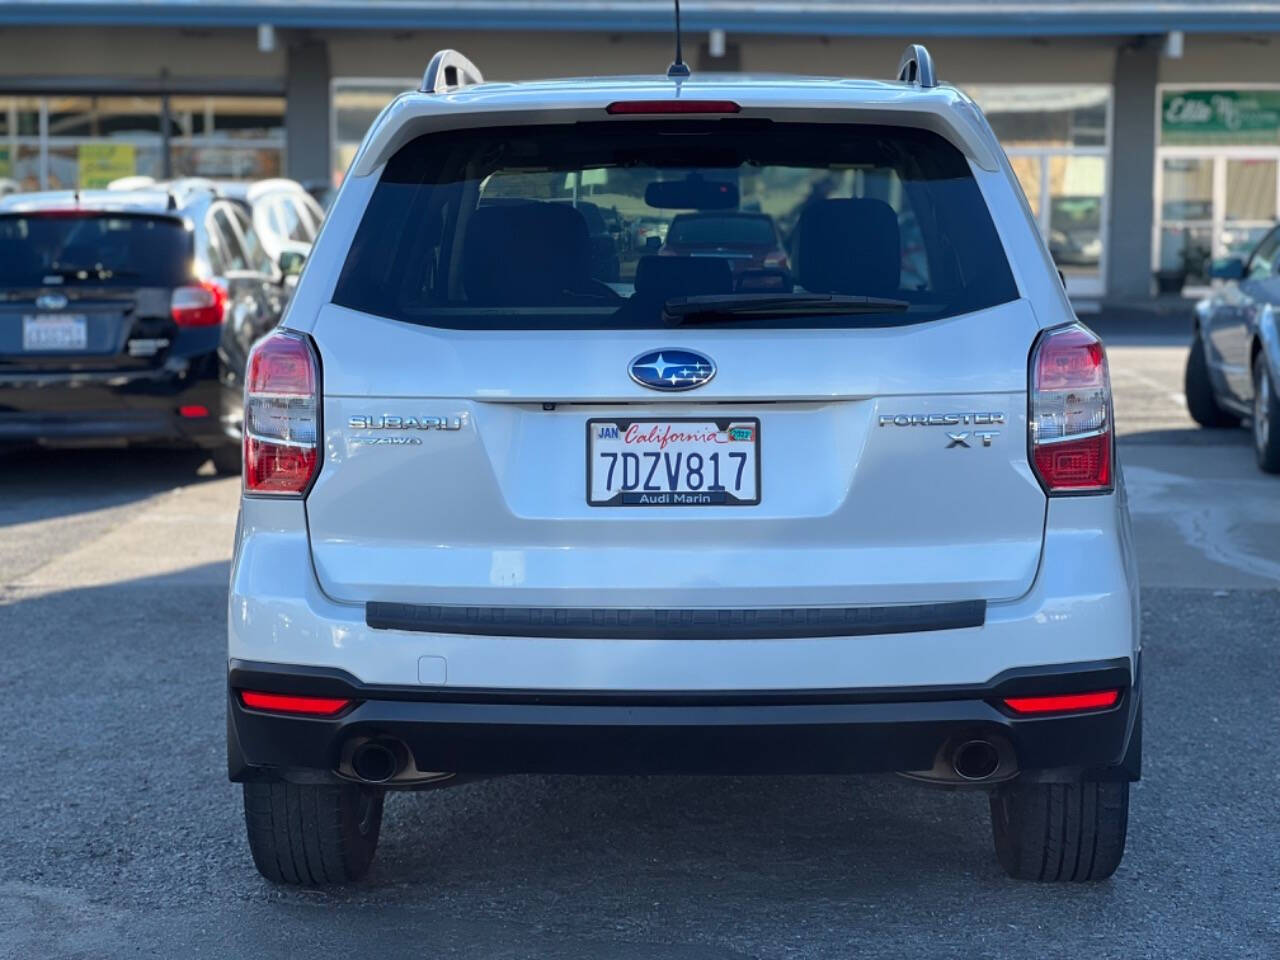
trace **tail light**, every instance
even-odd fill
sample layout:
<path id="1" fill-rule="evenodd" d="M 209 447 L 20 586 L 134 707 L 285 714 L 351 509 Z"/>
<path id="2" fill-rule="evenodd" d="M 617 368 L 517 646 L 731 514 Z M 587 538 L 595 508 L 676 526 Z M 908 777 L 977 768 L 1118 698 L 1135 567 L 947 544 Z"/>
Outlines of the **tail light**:
<path id="1" fill-rule="evenodd" d="M 244 490 L 252 494 L 299 496 L 305 494 L 318 468 L 318 424 L 319 378 L 318 365 L 308 341 L 298 334 L 278 330 L 255 347 L 249 358 L 244 416 Z"/>
<path id="2" fill-rule="evenodd" d="M 225 319 L 227 297 L 226 290 L 220 285 L 210 281 L 204 281 L 199 284 L 179 287 L 174 290 L 171 299 L 171 317 L 179 327 L 199 327 L 220 325 Z"/>
<path id="3" fill-rule="evenodd" d="M 1111 418 L 1111 391 L 1104 347 L 1098 337 L 1079 323 L 1043 333 L 1032 352 L 1029 432 L 1030 462 L 1047 494 L 1110 492 L 1113 488 L 1113 432 Z"/>
<path id="4" fill-rule="evenodd" d="M 1083 693 L 1004 698 L 1003 703 L 1016 713 L 1031 714 L 1064 713 L 1106 709 L 1113 707 L 1120 698 L 1120 690 L 1114 689 Z"/>
<path id="5" fill-rule="evenodd" d="M 258 710 L 281 713 L 316 716 L 332 716 L 338 714 L 351 703 L 350 699 L 280 694 L 245 690 L 240 692 L 241 701 L 246 707 Z"/>

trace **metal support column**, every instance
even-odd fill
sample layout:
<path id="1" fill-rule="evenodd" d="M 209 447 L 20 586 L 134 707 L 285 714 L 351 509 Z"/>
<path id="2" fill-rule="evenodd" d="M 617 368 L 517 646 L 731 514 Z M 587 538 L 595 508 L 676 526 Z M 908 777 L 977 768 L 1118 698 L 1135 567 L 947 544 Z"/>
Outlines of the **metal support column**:
<path id="1" fill-rule="evenodd" d="M 1152 269 L 1152 228 L 1155 211 L 1153 181 L 1156 153 L 1156 93 L 1161 45 L 1159 37 L 1146 37 L 1122 46 L 1117 52 L 1114 79 L 1114 112 L 1109 212 L 1106 292 L 1109 297 L 1138 298 L 1150 295 L 1153 288 Z"/>

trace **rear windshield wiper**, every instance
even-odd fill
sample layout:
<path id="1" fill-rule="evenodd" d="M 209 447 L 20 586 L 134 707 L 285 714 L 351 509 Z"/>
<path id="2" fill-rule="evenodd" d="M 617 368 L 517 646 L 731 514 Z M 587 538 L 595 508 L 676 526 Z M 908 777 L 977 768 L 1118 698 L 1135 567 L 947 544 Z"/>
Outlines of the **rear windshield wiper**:
<path id="1" fill-rule="evenodd" d="M 901 313 L 909 309 L 910 304 L 904 300 L 848 295 L 801 293 L 776 293 L 694 296 L 668 299 L 664 305 L 664 319 L 669 326 L 753 318 L 774 318 L 876 313 Z"/>

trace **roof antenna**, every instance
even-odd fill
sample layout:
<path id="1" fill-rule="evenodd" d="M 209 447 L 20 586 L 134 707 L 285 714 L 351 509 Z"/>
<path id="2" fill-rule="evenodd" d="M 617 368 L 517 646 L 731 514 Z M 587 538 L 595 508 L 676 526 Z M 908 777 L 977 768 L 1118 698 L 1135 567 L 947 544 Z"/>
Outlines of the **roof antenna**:
<path id="1" fill-rule="evenodd" d="M 679 0 L 674 0 L 675 8 L 675 58 L 667 71 L 667 77 L 678 80 L 690 77 L 691 71 L 687 64 L 683 61 L 682 52 L 681 20 L 680 15 L 680 5 Z"/>

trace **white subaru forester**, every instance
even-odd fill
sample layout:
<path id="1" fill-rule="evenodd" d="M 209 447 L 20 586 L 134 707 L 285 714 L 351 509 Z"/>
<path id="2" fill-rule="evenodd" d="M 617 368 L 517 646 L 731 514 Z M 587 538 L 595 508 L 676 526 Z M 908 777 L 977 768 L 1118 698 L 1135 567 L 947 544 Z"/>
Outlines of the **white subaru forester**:
<path id="1" fill-rule="evenodd" d="M 305 884 L 357 879 L 371 866 L 386 794 L 503 773 L 901 773 L 921 781 L 989 790 L 997 859 L 1011 876 L 1046 881 L 1108 878 L 1124 853 L 1129 785 L 1140 773 L 1139 613 L 1131 533 L 1115 453 L 1107 362 L 1099 338 L 1078 323 L 1006 158 L 978 108 L 959 90 L 937 84 L 926 50 L 909 47 L 896 82 L 708 75 L 486 84 L 465 57 L 442 50 L 418 91 L 398 97 L 373 124 L 343 184 L 280 330 L 257 345 L 247 379 L 243 492 L 229 603 L 228 772 L 243 788 L 250 850 L 268 879 Z"/>

